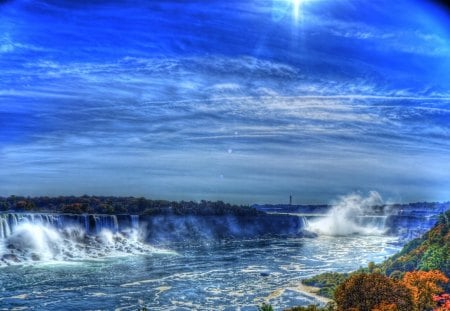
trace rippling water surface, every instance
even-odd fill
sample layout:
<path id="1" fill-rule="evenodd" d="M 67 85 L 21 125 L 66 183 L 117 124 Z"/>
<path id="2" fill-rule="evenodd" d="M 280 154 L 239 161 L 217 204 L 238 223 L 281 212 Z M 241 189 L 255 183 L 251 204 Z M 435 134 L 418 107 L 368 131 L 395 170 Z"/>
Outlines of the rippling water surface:
<path id="1" fill-rule="evenodd" d="M 351 271 L 372 261 L 379 262 L 399 249 L 395 238 L 380 236 L 320 237 L 312 239 L 303 238 L 244 240 L 231 240 L 218 242 L 174 243 L 154 250 L 146 255 L 110 257 L 99 260 L 54 262 L 4 267 L 0 269 L 0 310 L 35 310 L 136 310 L 138 305 L 144 305 L 153 310 L 256 310 L 255 306 L 267 299 L 277 308 L 318 302 L 315 298 L 301 291 L 298 287 L 301 279 L 326 271 Z"/>

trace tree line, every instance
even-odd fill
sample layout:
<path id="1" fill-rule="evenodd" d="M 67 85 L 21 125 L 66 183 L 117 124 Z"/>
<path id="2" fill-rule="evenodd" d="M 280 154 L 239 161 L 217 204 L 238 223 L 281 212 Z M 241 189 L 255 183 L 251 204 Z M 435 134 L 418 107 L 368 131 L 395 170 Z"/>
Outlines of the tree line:
<path id="1" fill-rule="evenodd" d="M 167 214 L 182 215 L 256 215 L 260 213 L 256 209 L 243 205 L 236 205 L 219 201 L 209 201 L 205 200 L 197 201 L 174 201 L 149 199 L 142 197 L 90 196 L 85 195 L 81 196 L 66 196 L 50 197 L 46 196 L 34 197 L 13 196 L 5 197 L 0 197 L 0 211 L 31 212 L 41 212 L 60 213 L 81 214 L 85 213 L 94 214 L 128 214 L 151 215 Z"/>

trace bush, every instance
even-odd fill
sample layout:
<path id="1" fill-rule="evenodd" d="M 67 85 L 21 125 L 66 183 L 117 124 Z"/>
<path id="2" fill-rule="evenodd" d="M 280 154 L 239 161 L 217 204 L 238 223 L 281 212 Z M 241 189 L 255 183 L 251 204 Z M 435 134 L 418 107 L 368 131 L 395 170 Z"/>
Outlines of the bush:
<path id="1" fill-rule="evenodd" d="M 336 307 L 334 303 L 332 302 L 328 303 L 327 304 L 327 305 L 323 307 L 320 307 L 316 305 L 302 306 L 286 309 L 283 311 L 334 311 Z"/>
<path id="2" fill-rule="evenodd" d="M 274 311 L 272 306 L 269 304 L 263 303 L 262 305 L 258 307 L 258 311 Z"/>
<path id="3" fill-rule="evenodd" d="M 325 297 L 330 298 L 330 299 L 334 297 L 334 293 L 337 287 L 344 282 L 347 278 L 349 274 L 345 274 L 333 272 L 328 272 L 330 273 L 325 273 L 317 275 L 308 279 L 303 280 L 303 284 L 318 287 L 320 288 L 318 294 Z"/>

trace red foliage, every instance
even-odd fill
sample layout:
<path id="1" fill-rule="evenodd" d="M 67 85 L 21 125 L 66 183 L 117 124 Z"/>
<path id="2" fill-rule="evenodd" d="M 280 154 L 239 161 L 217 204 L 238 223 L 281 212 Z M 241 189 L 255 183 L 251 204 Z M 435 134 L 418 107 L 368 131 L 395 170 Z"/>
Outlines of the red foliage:
<path id="1" fill-rule="evenodd" d="M 436 302 L 437 306 L 438 307 L 433 310 L 436 311 L 450 311 L 450 294 L 444 293 L 445 294 L 438 295 L 434 295 L 433 297 L 433 301 Z"/>

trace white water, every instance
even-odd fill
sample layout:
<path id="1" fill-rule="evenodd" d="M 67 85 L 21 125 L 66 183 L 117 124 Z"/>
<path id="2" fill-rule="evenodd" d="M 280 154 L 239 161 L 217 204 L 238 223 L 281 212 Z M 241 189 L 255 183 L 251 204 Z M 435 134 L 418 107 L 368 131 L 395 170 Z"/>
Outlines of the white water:
<path id="1" fill-rule="evenodd" d="M 371 191 L 366 198 L 358 194 L 352 194 L 340 197 L 339 201 L 335 202 L 332 208 L 325 216 L 309 221 L 307 229 L 318 234 L 333 236 L 345 236 L 357 234 L 362 235 L 381 235 L 385 233 L 384 222 L 387 216 L 378 216 L 364 217 L 372 206 L 382 205 L 383 201 L 380 195 L 375 191 Z M 368 223 L 366 220 L 370 220 Z"/>
<path id="2" fill-rule="evenodd" d="M 94 215 L 95 227 L 89 230 L 88 221 L 83 219 L 79 224 L 72 222 L 64 223 L 64 218 L 57 215 L 9 214 L 2 214 L 0 218 L 0 265 L 18 264 L 27 262 L 44 261 L 60 261 L 93 259 L 112 256 L 120 256 L 161 252 L 161 251 L 140 241 L 139 222 L 137 216 L 133 216 L 132 228 L 128 228 L 120 232 L 116 216 Z"/>

